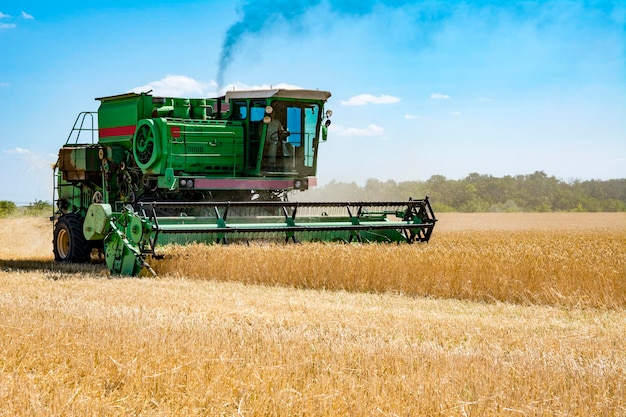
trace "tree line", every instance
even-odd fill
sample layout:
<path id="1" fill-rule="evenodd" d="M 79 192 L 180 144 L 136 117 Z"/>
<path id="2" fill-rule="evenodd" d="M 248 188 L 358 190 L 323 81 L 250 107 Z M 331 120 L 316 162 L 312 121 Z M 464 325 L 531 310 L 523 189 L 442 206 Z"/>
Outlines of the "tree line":
<path id="1" fill-rule="evenodd" d="M 45 201 L 37 200 L 25 206 L 17 206 L 14 202 L 5 200 L 0 200 L 0 218 L 23 215 L 30 216 L 40 216 L 45 215 L 50 216 L 52 213 L 52 207 L 51 203 Z"/>
<path id="2" fill-rule="evenodd" d="M 409 181 L 397 182 L 393 180 L 383 181 L 368 179 L 363 186 L 357 184 L 332 181 L 324 186 L 311 189 L 303 193 L 298 192 L 290 195 L 290 199 L 296 201 L 377 201 L 405 200 L 428 196 L 435 212 L 557 212 L 561 211 L 596 212 L 626 212 L 626 178 L 606 180 L 582 180 L 563 181 L 542 171 L 537 171 L 527 175 L 497 177 L 472 173 L 460 180 L 449 179 L 442 175 L 434 175 L 425 181 Z M 48 202 L 36 200 L 35 202 L 21 208 L 9 201 L 0 201 L 0 217 L 19 215 L 51 215 L 52 205 Z"/>
<path id="3" fill-rule="evenodd" d="M 582 180 L 563 181 L 542 171 L 537 171 L 527 175 L 497 177 L 472 173 L 462 179 L 456 180 L 440 175 L 434 175 L 425 181 L 380 181 L 376 179 L 368 179 L 363 187 L 353 183 L 346 183 L 333 181 L 324 186 L 293 196 L 292 200 L 309 201 L 348 201 L 403 200 L 428 196 L 435 212 L 557 212 L 561 211 L 596 212 L 626 212 L 626 179 L 596 180 Z"/>

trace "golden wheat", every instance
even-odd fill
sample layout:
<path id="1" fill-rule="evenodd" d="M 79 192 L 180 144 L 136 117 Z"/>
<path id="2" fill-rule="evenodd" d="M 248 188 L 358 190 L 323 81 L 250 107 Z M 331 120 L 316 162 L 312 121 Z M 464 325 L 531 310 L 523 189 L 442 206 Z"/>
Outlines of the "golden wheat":
<path id="1" fill-rule="evenodd" d="M 17 244 L 0 252 L 0 416 L 146 415 L 303 416 L 339 415 L 552 416 L 626 415 L 626 311 L 624 299 L 626 228 L 625 216 L 585 216 L 566 219 L 557 215 L 521 228 L 528 216 L 489 217 L 460 215 L 444 217 L 429 245 L 268 245 L 167 248 L 168 258 L 154 263 L 161 276 L 155 279 L 108 279 L 103 265 L 78 266 L 52 264 L 49 246 L 44 252 Z M 30 237 L 17 237 L 13 242 L 41 240 L 44 225 L 37 223 Z M 0 221 L 0 240 L 10 240 L 6 233 L 29 234 Z M 506 222 L 497 229 L 495 221 Z"/>
<path id="2" fill-rule="evenodd" d="M 68 274 L 55 282 L 42 273 L 0 273 L 0 414 L 29 416 L 68 415 L 435 415 L 623 415 L 626 411 L 625 310 L 574 309 L 405 297 L 399 295 L 334 292 L 174 279 L 97 279 Z"/>
<path id="3" fill-rule="evenodd" d="M 441 232 L 427 245 L 344 245 L 336 244 L 199 246 L 167 247 L 165 259 L 149 261 L 160 274 L 199 279 L 212 279 L 271 285 L 284 285 L 292 287 L 373 292 L 395 292 L 413 296 L 425 296 L 490 301 L 612 308 L 626 306 L 626 235 L 621 231 L 537 231 Z"/>

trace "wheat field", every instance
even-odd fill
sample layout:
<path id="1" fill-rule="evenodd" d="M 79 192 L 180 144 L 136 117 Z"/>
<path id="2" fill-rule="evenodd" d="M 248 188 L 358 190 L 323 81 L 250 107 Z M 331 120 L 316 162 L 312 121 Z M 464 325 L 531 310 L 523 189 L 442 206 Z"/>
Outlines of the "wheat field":
<path id="1" fill-rule="evenodd" d="M 0 415 L 47 416 L 99 415 L 196 416 L 433 416 L 573 416 L 626 416 L 626 216 L 622 214 L 522 214 L 442 214 L 429 245 L 264 245 L 168 247 L 165 260 L 150 260 L 160 277 L 110 279 L 102 264 L 82 266 L 54 265 L 51 253 L 51 227 L 44 219 L 0 219 Z"/>

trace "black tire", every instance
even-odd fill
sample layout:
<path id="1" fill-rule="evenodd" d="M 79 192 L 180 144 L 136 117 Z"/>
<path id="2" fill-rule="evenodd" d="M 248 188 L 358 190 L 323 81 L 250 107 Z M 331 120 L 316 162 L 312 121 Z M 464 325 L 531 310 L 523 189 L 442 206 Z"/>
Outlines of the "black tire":
<path id="1" fill-rule="evenodd" d="M 83 219 L 75 214 L 66 214 L 59 218 L 54 228 L 53 241 L 53 250 L 56 262 L 83 263 L 89 261 L 91 250 L 91 244 L 85 238 L 83 232 Z"/>

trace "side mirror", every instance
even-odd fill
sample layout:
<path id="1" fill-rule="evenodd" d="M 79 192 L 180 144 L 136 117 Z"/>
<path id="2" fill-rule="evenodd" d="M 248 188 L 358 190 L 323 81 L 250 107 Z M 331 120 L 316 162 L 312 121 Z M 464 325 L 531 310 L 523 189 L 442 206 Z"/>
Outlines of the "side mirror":
<path id="1" fill-rule="evenodd" d="M 325 141 L 327 140 L 328 131 L 328 127 L 331 125 L 331 121 L 328 119 L 327 119 L 322 127 L 322 140 Z"/>

